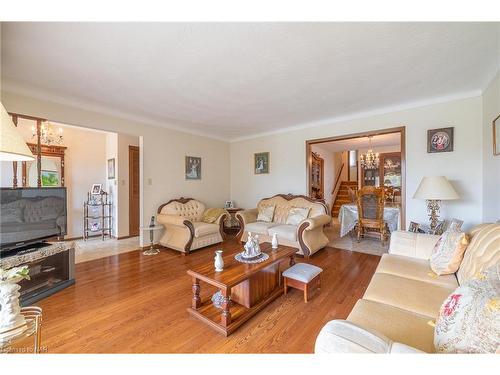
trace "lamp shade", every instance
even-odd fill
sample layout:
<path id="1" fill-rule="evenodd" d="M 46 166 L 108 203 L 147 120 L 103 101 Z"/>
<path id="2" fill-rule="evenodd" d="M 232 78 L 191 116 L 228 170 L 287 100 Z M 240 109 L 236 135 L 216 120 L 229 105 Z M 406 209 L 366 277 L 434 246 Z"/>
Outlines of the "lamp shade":
<path id="1" fill-rule="evenodd" d="M 432 176 L 430 177 L 423 177 L 413 197 L 414 199 L 437 200 L 449 200 L 460 199 L 457 193 L 445 176 Z"/>
<path id="2" fill-rule="evenodd" d="M 34 160 L 33 155 L 25 141 L 12 121 L 4 106 L 0 103 L 1 108 L 0 139 L 0 161 L 25 161 Z"/>

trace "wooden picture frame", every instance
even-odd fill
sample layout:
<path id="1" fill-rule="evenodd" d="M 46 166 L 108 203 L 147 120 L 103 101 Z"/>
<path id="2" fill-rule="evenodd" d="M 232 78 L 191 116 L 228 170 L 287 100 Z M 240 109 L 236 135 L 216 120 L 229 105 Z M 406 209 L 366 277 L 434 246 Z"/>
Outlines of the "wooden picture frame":
<path id="1" fill-rule="evenodd" d="M 108 180 L 115 179 L 115 158 L 113 158 L 107 160 L 107 166 Z"/>
<path id="2" fill-rule="evenodd" d="M 431 153 L 452 152 L 454 147 L 454 127 L 449 127 L 445 128 L 431 129 L 427 131 L 427 152 Z"/>
<path id="3" fill-rule="evenodd" d="M 262 152 L 258 153 L 254 153 L 254 174 L 258 175 L 261 174 L 269 174 L 270 168 L 270 153 L 268 152 Z"/>
<path id="4" fill-rule="evenodd" d="M 500 115 L 499 115 L 492 121 L 493 141 L 493 155 L 500 155 Z"/>

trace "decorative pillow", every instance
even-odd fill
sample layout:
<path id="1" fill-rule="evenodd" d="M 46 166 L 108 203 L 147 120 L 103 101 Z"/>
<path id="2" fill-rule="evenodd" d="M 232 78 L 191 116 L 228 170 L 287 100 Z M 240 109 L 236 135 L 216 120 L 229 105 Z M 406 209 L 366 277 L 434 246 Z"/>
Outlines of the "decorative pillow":
<path id="1" fill-rule="evenodd" d="M 275 207 L 276 206 L 273 205 L 269 206 L 263 206 L 259 208 L 258 217 L 257 216 L 257 221 L 268 222 L 272 222 L 274 215 Z"/>
<path id="2" fill-rule="evenodd" d="M 458 230 L 453 230 L 451 229 L 443 233 L 434 247 L 430 257 L 430 268 L 438 275 L 443 275 L 455 273 L 458 269 L 462 261 L 468 242 L 468 238 L 466 234 Z"/>
<path id="3" fill-rule="evenodd" d="M 297 225 L 308 217 L 310 210 L 310 208 L 302 208 L 292 207 L 289 211 L 285 224 L 293 225 Z"/>
<path id="4" fill-rule="evenodd" d="M 202 222 L 209 223 L 214 223 L 218 220 L 220 216 L 227 212 L 226 211 L 226 210 L 222 208 L 209 208 L 203 213 Z"/>
<path id="5" fill-rule="evenodd" d="M 446 299 L 440 309 L 435 328 L 434 343 L 437 352 L 454 353 L 494 353 L 500 349 L 500 264 L 497 264 L 459 287 Z"/>

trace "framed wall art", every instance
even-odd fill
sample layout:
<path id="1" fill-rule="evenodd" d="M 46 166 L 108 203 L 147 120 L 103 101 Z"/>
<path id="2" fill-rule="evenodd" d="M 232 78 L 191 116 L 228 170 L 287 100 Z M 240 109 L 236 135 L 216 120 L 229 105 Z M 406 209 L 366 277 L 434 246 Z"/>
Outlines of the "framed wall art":
<path id="1" fill-rule="evenodd" d="M 432 129 L 428 130 L 427 139 L 427 152 L 432 153 L 449 152 L 453 151 L 454 141 L 454 127 L 448 127 L 446 128 Z"/>
<path id="2" fill-rule="evenodd" d="M 492 124 L 493 130 L 493 154 L 496 155 L 500 155 L 500 115 L 499 115 L 493 120 Z"/>
<path id="3" fill-rule="evenodd" d="M 262 152 L 260 153 L 255 153 L 254 156 L 254 173 L 257 174 L 267 174 L 269 173 L 270 153 L 268 152 Z"/>
<path id="4" fill-rule="evenodd" d="M 185 158 L 185 179 L 188 180 L 201 180 L 201 157 L 197 157 L 187 156 Z"/>
<path id="5" fill-rule="evenodd" d="M 115 159 L 113 158 L 107 160 L 107 169 L 108 179 L 115 179 Z"/>

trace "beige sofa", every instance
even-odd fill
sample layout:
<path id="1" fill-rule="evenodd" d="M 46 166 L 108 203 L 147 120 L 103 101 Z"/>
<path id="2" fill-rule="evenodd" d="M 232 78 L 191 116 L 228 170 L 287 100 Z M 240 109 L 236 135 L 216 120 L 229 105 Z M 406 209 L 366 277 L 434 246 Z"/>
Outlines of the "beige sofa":
<path id="1" fill-rule="evenodd" d="M 315 353 L 363 352 L 368 353 L 407 352 L 434 352 L 434 330 L 432 323 L 437 317 L 440 307 L 447 296 L 461 284 L 472 278 L 483 270 L 500 262 L 500 224 L 482 224 L 472 229 L 469 235 L 471 239 L 459 269 L 456 274 L 440 276 L 435 275 L 430 268 L 428 259 L 439 236 L 397 231 L 392 234 L 389 253 L 383 256 L 369 285 L 362 299 L 358 300 L 346 321 L 338 320 L 330 321 L 323 327 L 316 340 Z"/>
<path id="2" fill-rule="evenodd" d="M 300 195 L 284 195 L 280 194 L 260 201 L 257 208 L 238 212 L 236 217 L 240 223 L 240 230 L 239 235 L 242 242 L 246 241 L 248 232 L 258 234 L 261 242 L 271 242 L 273 234 L 276 233 L 280 244 L 297 248 L 297 253 L 308 257 L 327 245 L 328 239 L 323 231 L 324 226 L 331 222 L 331 217 L 328 213 L 328 209 L 324 201 L 312 199 L 308 197 Z M 297 225 L 285 225 L 289 210 L 294 207 L 303 208 L 310 208 L 309 217 Z M 275 206 L 274 216 L 272 222 L 268 222 L 256 221 L 260 207 Z"/>
<path id="3" fill-rule="evenodd" d="M 223 213 L 216 219 L 214 223 L 208 223 L 201 221 L 206 210 L 206 205 L 197 200 L 190 198 L 172 199 L 158 208 L 157 221 L 165 227 L 165 232 L 160 241 L 161 245 L 181 252 L 188 255 L 190 251 L 218 243 L 222 242 L 224 238 L 223 227 L 223 223 L 228 213 Z"/>

